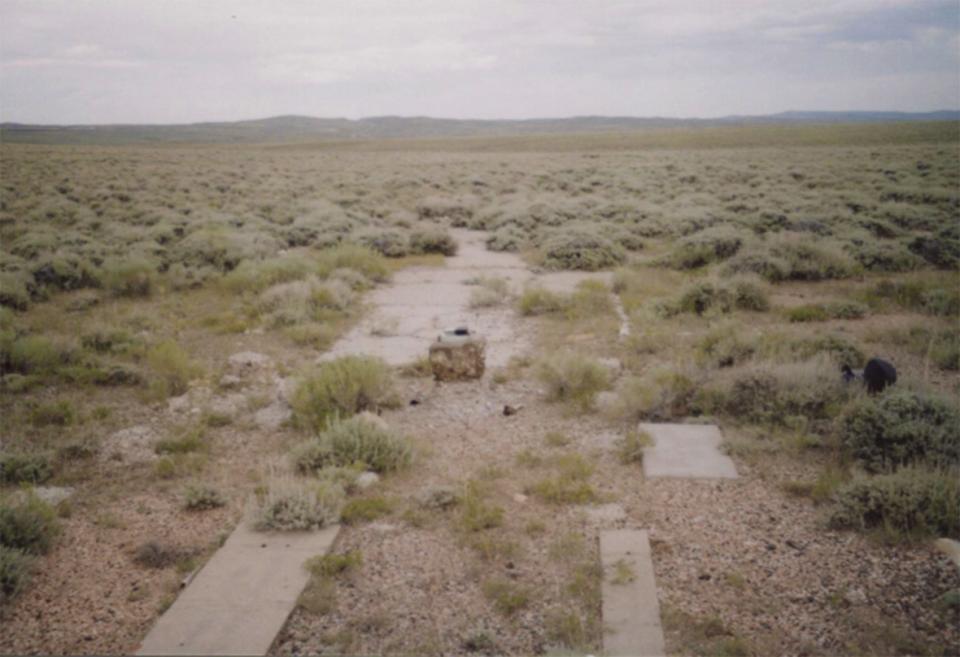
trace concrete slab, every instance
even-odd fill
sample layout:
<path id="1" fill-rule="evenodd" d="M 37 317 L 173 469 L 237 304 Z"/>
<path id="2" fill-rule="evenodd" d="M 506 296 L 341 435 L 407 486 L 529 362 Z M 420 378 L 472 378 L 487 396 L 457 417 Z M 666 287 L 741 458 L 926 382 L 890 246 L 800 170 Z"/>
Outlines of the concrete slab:
<path id="1" fill-rule="evenodd" d="M 200 571 L 169 609 L 160 617 L 143 642 L 137 655 L 265 655 L 292 610 L 310 576 L 302 564 L 312 556 L 326 553 L 336 538 L 340 526 L 332 526 L 319 531 L 291 533 L 258 533 L 244 523 L 234 531 L 223 546 Z"/>
<path id="2" fill-rule="evenodd" d="M 719 478 L 738 478 L 734 462 L 718 449 L 723 439 L 719 427 L 712 425 L 672 424 L 666 423 L 641 423 L 639 429 L 649 434 L 655 443 L 644 451 L 643 470 L 647 478 L 677 477 L 710 479 Z"/>
<path id="3" fill-rule="evenodd" d="M 609 530 L 600 532 L 600 553 L 603 570 L 602 594 L 603 654 L 612 657 L 647 657 L 666 655 L 647 530 Z"/>

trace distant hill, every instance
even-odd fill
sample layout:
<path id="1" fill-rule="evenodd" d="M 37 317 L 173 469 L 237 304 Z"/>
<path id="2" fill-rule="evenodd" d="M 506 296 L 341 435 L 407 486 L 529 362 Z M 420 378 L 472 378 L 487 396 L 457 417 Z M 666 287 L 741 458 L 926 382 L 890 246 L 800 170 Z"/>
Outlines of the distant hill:
<path id="1" fill-rule="evenodd" d="M 960 111 L 948 110 L 926 113 L 793 111 L 761 116 L 733 116 L 709 119 L 687 118 L 586 116 L 551 119 L 499 120 L 449 119 L 425 117 L 380 116 L 354 120 L 342 118 L 322 118 L 292 115 L 231 122 L 210 122 L 186 124 L 43 125 L 0 123 L 0 142 L 12 143 L 59 144 L 191 143 L 259 143 L 334 140 L 404 139 L 415 138 L 506 136 L 541 134 L 616 132 L 652 129 L 762 124 L 841 123 L 872 123 L 913 121 L 960 121 Z"/>

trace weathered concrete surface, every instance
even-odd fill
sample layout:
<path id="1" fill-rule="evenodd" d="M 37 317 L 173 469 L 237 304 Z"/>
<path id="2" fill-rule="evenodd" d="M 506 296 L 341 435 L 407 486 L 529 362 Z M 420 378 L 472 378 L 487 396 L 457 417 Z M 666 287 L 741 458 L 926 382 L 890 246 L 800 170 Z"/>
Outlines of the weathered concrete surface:
<path id="1" fill-rule="evenodd" d="M 339 525 L 318 531 L 294 533 L 256 533 L 244 523 L 236 529 L 224 545 L 201 570 L 170 608 L 159 618 L 138 651 L 138 655 L 265 655 L 292 610 L 310 576 L 302 564 L 311 557 L 328 552 L 339 530 Z"/>
<path id="2" fill-rule="evenodd" d="M 602 592 L 603 654 L 612 657 L 649 657 L 666 655 L 647 530 L 603 530 L 600 534 L 600 553 L 603 572 Z"/>
<path id="3" fill-rule="evenodd" d="M 655 444 L 644 451 L 643 470 L 647 478 L 666 477 L 703 478 L 738 478 L 734 462 L 718 449 L 723 439 L 719 429 L 716 425 L 705 425 L 641 423 L 639 429 L 650 434 Z"/>
<path id="4" fill-rule="evenodd" d="M 510 305 L 486 308 L 469 308 L 469 299 L 475 287 L 465 282 L 482 277 L 506 278 L 515 292 L 534 276 L 516 254 L 488 252 L 484 243 L 485 233 L 453 229 L 452 234 L 459 244 L 458 255 L 446 259 L 444 268 L 415 267 L 397 272 L 390 284 L 373 289 L 364 299 L 373 307 L 372 313 L 333 345 L 321 360 L 326 360 L 349 354 L 363 354 L 379 356 L 392 365 L 406 364 L 427 356 L 430 345 L 444 329 L 467 325 L 473 334 L 483 337 L 487 341 L 486 358 L 488 368 L 504 366 L 512 356 L 521 354 L 528 350 L 528 338 Z"/>

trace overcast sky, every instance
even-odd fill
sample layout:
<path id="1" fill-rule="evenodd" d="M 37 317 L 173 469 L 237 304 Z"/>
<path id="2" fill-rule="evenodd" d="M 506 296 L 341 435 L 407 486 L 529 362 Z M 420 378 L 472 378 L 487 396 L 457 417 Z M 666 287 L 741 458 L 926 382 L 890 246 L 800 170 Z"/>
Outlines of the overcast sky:
<path id="1" fill-rule="evenodd" d="M 960 108 L 960 12 L 958 0 L 418 0 L 0 0 L 0 120 L 37 123 L 182 122 L 252 118 L 281 114 L 358 117 L 390 114 L 464 118 L 521 118 L 581 115 L 696 116 L 773 113 L 790 109 L 923 111 Z"/>

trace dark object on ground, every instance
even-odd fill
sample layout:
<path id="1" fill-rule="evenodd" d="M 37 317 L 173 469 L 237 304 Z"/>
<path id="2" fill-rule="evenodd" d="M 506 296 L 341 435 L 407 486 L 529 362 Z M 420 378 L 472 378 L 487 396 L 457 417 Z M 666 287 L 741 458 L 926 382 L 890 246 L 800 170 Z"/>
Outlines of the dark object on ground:
<path id="1" fill-rule="evenodd" d="M 458 327 L 453 331 L 454 335 L 463 336 L 469 335 L 470 333 L 469 329 L 466 327 Z"/>
<path id="2" fill-rule="evenodd" d="M 898 378 L 895 367 L 890 363 L 881 359 L 874 358 L 870 360 L 862 371 L 855 371 L 845 364 L 841 369 L 844 382 L 848 382 L 858 379 L 863 381 L 869 393 L 874 394 L 881 392 L 888 386 L 894 384 Z"/>
<path id="3" fill-rule="evenodd" d="M 519 412 L 523 407 L 522 405 L 512 406 L 508 404 L 504 406 L 503 411 L 503 416 L 510 416 L 515 414 Z"/>

